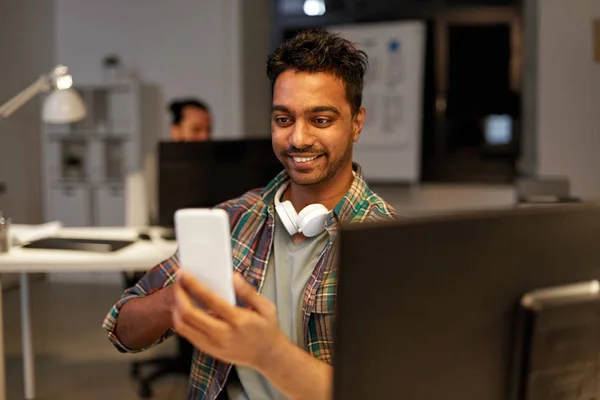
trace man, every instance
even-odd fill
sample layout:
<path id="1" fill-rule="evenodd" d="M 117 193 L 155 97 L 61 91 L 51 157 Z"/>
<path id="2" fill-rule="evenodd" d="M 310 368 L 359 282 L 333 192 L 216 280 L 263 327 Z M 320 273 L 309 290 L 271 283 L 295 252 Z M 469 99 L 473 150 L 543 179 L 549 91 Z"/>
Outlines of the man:
<path id="1" fill-rule="evenodd" d="M 210 140 L 212 128 L 212 120 L 209 108 L 206 104 L 199 100 L 195 99 L 185 99 L 181 100 L 176 100 L 170 103 L 169 108 L 172 115 L 171 134 L 172 141 L 206 141 Z"/>
<path id="2" fill-rule="evenodd" d="M 314 31 L 301 33 L 283 44 L 269 58 L 266 71 L 273 85 L 272 118 L 272 147 L 286 169 L 261 190 L 255 190 L 219 206 L 230 214 L 236 294 L 242 306 L 229 306 L 194 279 L 178 270 L 178 260 L 176 255 L 152 269 L 137 286 L 127 291 L 107 316 L 104 326 L 115 345 L 122 351 L 136 351 L 156 344 L 175 331 L 197 347 L 190 379 L 189 399 L 214 399 L 218 396 L 233 399 L 274 399 L 287 398 L 316 400 L 330 398 L 332 389 L 333 330 L 337 273 L 334 255 L 339 223 L 386 219 L 396 216 L 391 207 L 369 189 L 364 181 L 360 167 L 352 162 L 353 143 L 358 141 L 365 117 L 365 111 L 361 106 L 363 79 L 367 63 L 367 56 L 347 41 L 331 33 Z M 294 212 L 317 205 L 325 210 L 326 219 L 318 232 L 299 232 Z M 194 300 L 204 304 L 206 311 L 192 305 Z M 285 211 L 281 203 L 294 209 Z"/>

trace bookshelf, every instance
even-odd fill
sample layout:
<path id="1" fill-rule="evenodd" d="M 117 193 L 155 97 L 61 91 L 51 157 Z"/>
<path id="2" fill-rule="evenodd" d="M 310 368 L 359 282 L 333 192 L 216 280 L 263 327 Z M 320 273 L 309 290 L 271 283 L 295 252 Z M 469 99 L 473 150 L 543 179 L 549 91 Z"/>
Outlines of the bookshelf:
<path id="1" fill-rule="evenodd" d="M 44 219 L 48 221 L 59 220 L 66 226 L 122 226 L 126 224 L 126 188 L 127 176 L 142 169 L 141 91 L 139 82 L 134 80 L 113 83 L 81 85 L 75 87 L 81 95 L 88 109 L 88 116 L 83 120 L 74 124 L 62 125 L 42 124 L 42 167 Z"/>

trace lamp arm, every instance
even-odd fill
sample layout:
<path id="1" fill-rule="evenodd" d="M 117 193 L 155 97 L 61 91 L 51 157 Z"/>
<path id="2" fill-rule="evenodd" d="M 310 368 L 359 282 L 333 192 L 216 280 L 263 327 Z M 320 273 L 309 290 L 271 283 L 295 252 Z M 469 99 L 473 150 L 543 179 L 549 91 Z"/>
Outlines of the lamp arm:
<path id="1" fill-rule="evenodd" d="M 13 113 L 38 94 L 38 93 L 50 90 L 50 84 L 47 76 L 41 76 L 32 84 L 26 88 L 0 107 L 0 119 L 4 119 L 9 117 Z"/>

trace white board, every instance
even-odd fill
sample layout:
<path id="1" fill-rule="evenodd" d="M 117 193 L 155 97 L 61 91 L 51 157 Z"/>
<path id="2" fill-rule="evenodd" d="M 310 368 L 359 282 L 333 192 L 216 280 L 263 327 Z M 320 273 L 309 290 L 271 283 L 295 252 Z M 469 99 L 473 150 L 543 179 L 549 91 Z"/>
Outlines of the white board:
<path id="1" fill-rule="evenodd" d="M 365 76 L 365 85 L 363 93 L 363 106 L 367 111 L 365 123 L 359 142 L 355 146 L 354 159 L 363 167 L 366 178 L 371 181 L 384 182 L 403 182 L 414 183 L 420 181 L 422 114 L 426 28 L 425 23 L 420 21 L 403 21 L 403 22 L 369 24 L 328 27 L 329 31 L 338 33 L 343 37 L 353 42 L 369 56 L 369 67 Z"/>

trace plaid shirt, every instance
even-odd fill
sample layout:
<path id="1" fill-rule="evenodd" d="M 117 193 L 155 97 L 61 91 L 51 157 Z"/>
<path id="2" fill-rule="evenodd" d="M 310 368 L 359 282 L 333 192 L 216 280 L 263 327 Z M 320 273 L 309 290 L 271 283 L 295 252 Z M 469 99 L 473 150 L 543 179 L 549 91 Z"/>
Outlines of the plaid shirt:
<path id="1" fill-rule="evenodd" d="M 388 219 L 397 216 L 391 206 L 370 190 L 364 180 L 360 167 L 354 163 L 356 176 L 348 192 L 329 214 L 326 223 L 329 239 L 316 264 L 305 290 L 303 302 L 303 323 L 308 352 L 320 360 L 332 364 L 334 340 L 333 333 L 335 302 L 337 286 L 337 270 L 334 258 L 339 222 L 361 222 Z M 264 188 L 251 191 L 238 198 L 217 206 L 227 211 L 231 221 L 233 265 L 235 269 L 243 274 L 248 282 L 258 290 L 262 288 L 274 235 L 274 197 L 277 190 L 289 177 L 284 170 Z M 143 351 L 129 349 L 119 341 L 114 332 L 119 313 L 124 304 L 131 299 L 148 295 L 174 282 L 176 272 L 179 267 L 177 256 L 174 256 L 154 267 L 133 287 L 126 290 L 120 300 L 110 311 L 106 317 L 103 326 L 114 345 L 122 352 Z M 188 399 L 215 399 L 224 387 L 231 365 L 222 362 L 196 349 L 193 356 Z M 175 332 L 169 331 L 149 347 L 158 344 Z"/>

